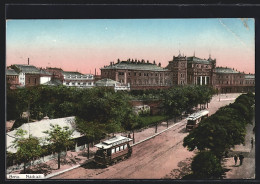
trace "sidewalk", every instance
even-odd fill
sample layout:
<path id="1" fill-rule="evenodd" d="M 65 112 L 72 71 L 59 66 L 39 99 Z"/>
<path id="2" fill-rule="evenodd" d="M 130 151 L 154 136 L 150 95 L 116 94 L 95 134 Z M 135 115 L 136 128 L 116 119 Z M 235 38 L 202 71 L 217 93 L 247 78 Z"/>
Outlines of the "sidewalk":
<path id="1" fill-rule="evenodd" d="M 225 179 L 255 179 L 255 142 L 252 149 L 251 145 L 251 138 L 253 137 L 255 141 L 255 137 L 252 130 L 254 125 L 248 125 L 247 128 L 247 133 L 245 139 L 245 144 L 237 145 L 235 147 L 231 152 L 229 155 L 229 157 L 224 159 L 223 163 L 225 168 L 229 170 L 230 171 L 226 172 Z M 235 165 L 234 157 L 233 157 L 236 153 L 238 156 L 241 152 L 244 156 L 243 164 L 239 166 L 239 160 L 238 158 L 237 165 Z"/>
<path id="2" fill-rule="evenodd" d="M 31 173 L 41 173 L 45 175 L 45 179 L 47 179 L 60 174 L 79 167 L 91 161 L 94 157 L 94 155 L 97 149 L 96 147 L 90 147 L 90 157 L 88 160 L 87 155 L 87 148 L 77 152 L 73 151 L 67 151 L 67 155 L 65 158 L 61 158 L 61 162 L 60 169 L 57 169 L 58 165 L 57 163 L 57 159 L 50 160 L 44 163 L 39 164 L 35 166 L 31 166 Z M 166 122 L 163 122 L 157 125 L 157 133 L 155 133 L 155 128 L 154 126 L 146 128 L 144 128 L 135 131 L 135 144 L 132 142 L 129 144 L 133 146 L 137 144 L 155 136 L 167 130 L 167 126 Z M 172 122 L 174 121 L 170 119 L 168 128 L 169 129 L 182 122 L 185 121 L 185 118 L 176 123 Z M 22 171 L 21 170 L 17 170 L 12 172 L 12 174 L 18 174 Z M 119 133 L 114 135 L 121 135 L 126 136 L 129 134 L 127 133 Z M 130 133 L 131 137 L 134 135 Z"/>

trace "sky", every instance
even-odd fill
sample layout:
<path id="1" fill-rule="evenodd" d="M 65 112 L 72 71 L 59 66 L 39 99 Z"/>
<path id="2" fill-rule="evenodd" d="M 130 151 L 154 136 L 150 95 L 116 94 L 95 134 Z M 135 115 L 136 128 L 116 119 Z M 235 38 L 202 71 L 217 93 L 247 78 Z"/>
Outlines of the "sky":
<path id="1" fill-rule="evenodd" d="M 255 73 L 255 26 L 254 19 L 237 18 L 221 19 L 216 18 L 212 19 L 207 19 L 202 19 L 49 19 L 7 20 L 6 25 L 6 67 L 15 64 L 27 64 L 28 58 L 30 58 L 30 64 L 39 67 L 56 67 L 61 68 L 65 71 L 78 71 L 84 74 L 94 73 L 95 69 L 99 75 L 100 69 L 112 61 L 132 59 L 155 61 L 162 64 L 162 67 L 166 67 L 169 61 L 180 53 L 186 56 L 194 56 L 204 59 L 210 58 L 216 58 L 216 65 L 220 66 L 233 68 L 246 73 Z"/>

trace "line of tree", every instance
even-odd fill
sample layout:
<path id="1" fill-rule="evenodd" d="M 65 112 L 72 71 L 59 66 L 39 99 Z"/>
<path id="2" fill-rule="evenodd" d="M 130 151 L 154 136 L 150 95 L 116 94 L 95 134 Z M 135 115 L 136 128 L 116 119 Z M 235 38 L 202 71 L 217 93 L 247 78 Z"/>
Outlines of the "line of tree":
<path id="1" fill-rule="evenodd" d="M 245 139 L 246 131 L 246 125 L 252 123 L 252 120 L 254 111 L 255 97 L 253 93 L 241 94 L 234 103 L 230 104 L 219 109 L 217 112 L 201 122 L 198 127 L 189 133 L 189 135 L 184 138 L 183 146 L 188 148 L 189 151 L 198 150 L 198 154 L 194 158 L 192 164 L 192 168 L 193 174 L 184 177 L 190 179 L 216 179 L 221 178 L 224 170 L 221 166 L 221 160 L 223 156 L 228 150 L 232 148 L 236 145 L 244 143 Z"/>
<path id="2" fill-rule="evenodd" d="M 183 112 L 190 113 L 192 112 L 194 107 L 196 107 L 200 104 L 200 109 L 202 104 L 208 104 L 210 101 L 213 95 L 216 93 L 214 89 L 207 86 L 193 86 L 189 85 L 191 86 L 186 86 L 182 87 L 182 86 L 176 88 L 172 88 L 166 91 L 162 91 L 164 92 L 160 94 L 163 101 L 163 105 L 165 114 L 169 117 L 168 119 L 175 117 L 174 118 L 176 122 L 177 117 L 181 116 Z M 168 125 L 168 120 L 167 122 L 167 127 Z"/>

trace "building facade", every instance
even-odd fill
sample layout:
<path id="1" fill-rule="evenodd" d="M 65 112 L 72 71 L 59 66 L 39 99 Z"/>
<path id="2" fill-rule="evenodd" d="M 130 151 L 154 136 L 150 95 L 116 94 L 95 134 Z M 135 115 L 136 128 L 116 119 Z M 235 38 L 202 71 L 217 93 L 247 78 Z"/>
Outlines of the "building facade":
<path id="1" fill-rule="evenodd" d="M 32 65 L 19 64 L 15 64 L 10 66 L 14 71 L 18 73 L 19 77 L 18 76 L 19 82 L 19 86 L 24 87 L 34 86 L 42 84 L 47 82 L 51 80 L 51 74 L 48 72 L 47 72 L 40 68 L 40 69 Z"/>
<path id="2" fill-rule="evenodd" d="M 167 88 L 182 85 L 206 85 L 211 86 L 221 93 L 242 92 L 254 91 L 255 81 L 255 75 L 242 73 L 233 69 L 220 67 L 216 67 L 216 59 L 212 59 L 210 55 L 208 59 L 202 59 L 194 56 L 188 57 L 180 54 L 177 56 L 173 56 L 173 58 L 164 69 L 162 68 L 160 63 L 158 64 L 143 61 L 132 60 L 122 61 L 118 60 L 118 62 L 114 64 L 114 62 L 110 62 L 110 65 L 101 68 L 101 79 L 108 78 L 124 84 L 130 84 L 131 90 L 142 89 L 140 90 L 151 89 L 156 89 Z"/>
<path id="3" fill-rule="evenodd" d="M 19 74 L 12 69 L 7 69 L 6 72 L 6 82 L 10 85 L 10 89 L 16 89 L 17 86 L 19 86 Z"/>
<path id="4" fill-rule="evenodd" d="M 140 61 L 134 60 L 130 61 L 130 59 L 126 61 L 119 61 L 116 63 L 111 62 L 109 66 L 104 66 L 101 70 L 101 77 L 102 79 L 107 78 L 111 79 L 126 85 L 130 85 L 131 89 L 131 90 L 140 89 L 154 89 L 167 88 L 171 86 L 171 83 L 170 70 L 162 68 L 159 62 L 158 66 L 155 62 L 153 63 L 148 62 L 150 61 L 145 62 L 144 60 Z"/>

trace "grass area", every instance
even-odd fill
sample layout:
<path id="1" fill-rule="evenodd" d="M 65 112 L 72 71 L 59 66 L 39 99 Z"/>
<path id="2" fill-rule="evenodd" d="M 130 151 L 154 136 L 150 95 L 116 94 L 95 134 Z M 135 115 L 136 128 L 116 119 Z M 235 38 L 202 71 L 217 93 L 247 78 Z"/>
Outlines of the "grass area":
<path id="1" fill-rule="evenodd" d="M 167 119 L 167 116 L 159 115 L 155 116 L 141 116 L 139 117 L 140 119 L 141 124 L 141 128 L 144 127 L 148 126 L 157 122 L 163 121 Z"/>

